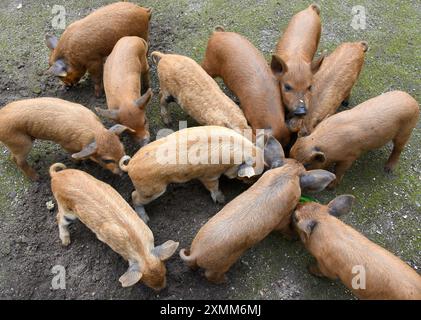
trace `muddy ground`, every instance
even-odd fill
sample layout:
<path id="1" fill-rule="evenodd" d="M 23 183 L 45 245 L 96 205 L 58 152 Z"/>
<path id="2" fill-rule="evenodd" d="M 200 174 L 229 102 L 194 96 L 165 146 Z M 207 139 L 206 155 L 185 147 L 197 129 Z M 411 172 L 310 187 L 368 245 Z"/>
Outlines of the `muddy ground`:
<path id="1" fill-rule="evenodd" d="M 209 284 L 199 272 L 190 272 L 176 255 L 168 261 L 168 286 L 162 292 L 156 293 L 142 285 L 122 289 L 117 279 L 127 268 L 123 259 L 102 243 L 80 222 L 71 227 L 72 244 L 66 249 L 61 246 L 55 219 L 55 210 L 49 211 L 45 204 L 52 199 L 47 170 L 50 164 L 60 161 L 73 168 L 79 168 L 111 184 L 129 201 L 132 187 L 128 177 L 114 177 L 90 162 L 75 166 L 61 148 L 49 142 L 36 142 L 29 160 L 44 178 L 34 184 L 26 180 L 10 161 L 8 151 L 0 144 L 0 299 L 212 299 L 217 298 L 284 299 L 354 299 L 341 283 L 313 278 L 305 269 L 311 258 L 299 242 L 290 242 L 275 233 L 247 252 L 228 274 L 229 282 L 219 286 Z M 323 29 L 319 52 L 330 52 L 342 41 L 368 40 L 370 46 L 364 71 L 354 89 L 350 107 L 378 94 L 394 89 L 406 90 L 420 102 L 420 75 L 421 39 L 417 23 L 421 20 L 421 3 L 417 1 L 321 1 Z M 394 174 L 386 175 L 382 169 L 390 151 L 389 145 L 364 155 L 346 175 L 342 184 L 337 190 L 316 195 L 319 200 L 326 201 L 341 193 L 354 193 L 358 201 L 353 212 L 343 219 L 376 242 L 395 253 L 417 270 L 421 267 L 421 238 L 420 234 L 421 192 L 421 128 L 418 124 Z M 80 103 L 90 108 L 105 106 L 105 98 L 93 98 L 93 87 L 88 77 L 72 90 L 63 90 L 57 81 L 46 76 L 48 51 L 42 39 L 47 32 L 59 35 L 62 31 L 51 28 L 52 5 L 65 5 L 68 24 L 84 16 L 95 8 L 113 1 L 91 0 L 46 1 L 30 0 L 1 0 L 0 5 L 0 106 L 18 99 L 43 96 L 52 96 Z M 260 49 L 268 59 L 278 37 L 292 15 L 311 3 L 306 1 L 219 1 L 161 1 L 134 1 L 154 8 L 151 30 L 151 49 L 188 55 L 199 61 L 203 56 L 208 35 L 215 25 L 223 25 L 226 29 L 242 33 Z M 187 247 L 200 227 L 223 206 L 213 204 L 207 191 L 197 182 L 170 186 L 165 195 L 146 207 L 151 219 L 150 225 L 158 245 L 169 239 L 180 241 L 180 248 Z M 351 29 L 352 7 L 358 4 L 366 7 L 367 25 L 365 30 Z M 52 290 L 52 269 L 57 264 L 66 268 L 66 290 Z M 229 201 L 247 188 L 242 183 L 223 180 L 221 188 Z M 164 126 L 158 115 L 158 103 L 156 95 L 148 110 L 153 134 Z M 195 124 L 175 104 L 171 109 L 175 128 L 178 120 L 188 120 L 190 126 Z M 158 92 L 156 69 L 152 67 L 152 87 Z M 129 154 L 136 152 L 128 138 L 123 138 Z"/>

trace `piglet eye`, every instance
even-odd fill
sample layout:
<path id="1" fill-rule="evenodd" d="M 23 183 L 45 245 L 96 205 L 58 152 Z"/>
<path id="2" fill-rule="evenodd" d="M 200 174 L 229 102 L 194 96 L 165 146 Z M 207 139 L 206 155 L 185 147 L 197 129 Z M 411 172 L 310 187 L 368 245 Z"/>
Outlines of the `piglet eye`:
<path id="1" fill-rule="evenodd" d="M 290 85 L 286 84 L 284 86 L 285 91 L 291 91 L 292 89 L 292 87 Z"/>
<path id="2" fill-rule="evenodd" d="M 312 86 L 311 84 L 308 88 L 308 91 L 311 91 L 312 87 Z"/>
<path id="3" fill-rule="evenodd" d="M 102 159 L 102 162 L 106 164 L 110 164 L 115 163 L 115 161 L 111 159 Z"/>

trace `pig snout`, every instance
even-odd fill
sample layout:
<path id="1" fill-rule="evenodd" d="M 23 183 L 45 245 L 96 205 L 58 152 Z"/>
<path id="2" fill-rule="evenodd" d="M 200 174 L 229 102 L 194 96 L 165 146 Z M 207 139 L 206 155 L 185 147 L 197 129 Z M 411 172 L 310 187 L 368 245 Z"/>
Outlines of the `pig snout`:
<path id="1" fill-rule="evenodd" d="M 150 140 L 150 136 L 145 136 L 147 137 L 140 138 L 136 138 L 136 141 L 140 148 L 144 147 L 145 145 L 149 144 Z"/>
<path id="2" fill-rule="evenodd" d="M 121 176 L 123 175 L 123 171 L 118 167 L 114 167 L 116 168 L 112 169 L 112 173 L 117 175 Z"/>
<path id="3" fill-rule="evenodd" d="M 307 111 L 307 108 L 305 102 L 302 100 L 300 100 L 298 105 L 294 111 L 295 112 L 293 112 L 295 116 L 302 116 L 306 115 Z"/>

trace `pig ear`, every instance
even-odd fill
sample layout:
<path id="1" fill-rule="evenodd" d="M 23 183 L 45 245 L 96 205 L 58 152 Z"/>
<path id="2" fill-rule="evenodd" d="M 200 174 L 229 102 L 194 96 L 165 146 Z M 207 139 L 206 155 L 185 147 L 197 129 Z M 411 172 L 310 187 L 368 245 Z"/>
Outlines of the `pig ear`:
<path id="1" fill-rule="evenodd" d="M 140 270 L 140 267 L 138 262 L 130 262 L 129 261 L 130 265 L 128 269 L 119 279 L 119 280 L 122 285 L 122 287 L 128 287 L 133 285 L 137 283 L 141 279 L 143 274 Z"/>
<path id="2" fill-rule="evenodd" d="M 162 261 L 168 260 L 175 252 L 179 246 L 179 242 L 171 241 L 173 240 L 169 240 L 167 241 L 161 245 L 156 247 L 152 250 L 152 254 L 156 256 Z"/>
<path id="3" fill-rule="evenodd" d="M 62 77 L 66 77 L 68 73 L 67 72 L 67 67 L 64 61 L 62 60 L 57 60 L 48 70 L 47 72 L 54 75 L 55 76 Z"/>
<path id="4" fill-rule="evenodd" d="M 56 47 L 58 43 L 58 38 L 56 36 L 46 35 L 45 38 L 45 42 L 47 46 L 50 50 L 54 50 Z"/>
<path id="5" fill-rule="evenodd" d="M 272 55 L 271 68 L 274 74 L 278 76 L 280 76 L 284 74 L 284 73 L 288 71 L 287 65 L 285 63 L 282 58 L 277 55 Z"/>
<path id="6" fill-rule="evenodd" d="M 83 159 L 89 157 L 95 153 L 97 149 L 97 145 L 95 141 L 89 144 L 79 152 L 77 153 L 72 154 L 72 158 L 77 159 Z"/>
<path id="7" fill-rule="evenodd" d="M 95 108 L 97 114 L 104 117 L 112 120 L 117 121 L 119 117 L 119 111 L 117 110 L 102 109 L 98 107 Z"/>
<path id="8" fill-rule="evenodd" d="M 317 226 L 317 221 L 313 220 L 305 219 L 306 220 L 299 221 L 296 225 L 297 229 L 304 233 L 306 240 L 307 240 L 310 238 L 311 234 L 316 226 Z"/>
<path id="9" fill-rule="evenodd" d="M 338 217 L 346 214 L 350 212 L 352 208 L 352 206 L 355 201 L 355 197 L 351 195 L 341 195 L 332 200 L 328 205 L 329 213 L 333 216 Z"/>
<path id="10" fill-rule="evenodd" d="M 119 124 L 117 124 L 108 129 L 108 131 L 115 134 L 119 136 L 120 135 L 125 131 L 127 130 L 132 133 L 136 133 L 134 132 L 136 131 L 126 126 Z"/>
<path id="11" fill-rule="evenodd" d="M 322 163 L 325 162 L 326 158 L 325 159 L 325 155 L 322 151 L 318 151 L 317 150 L 313 151 L 313 152 L 311 156 L 311 160 L 312 162 L 314 161 Z"/>
<path id="12" fill-rule="evenodd" d="M 317 170 L 313 170 L 307 171 L 302 175 L 300 177 L 300 185 L 302 192 L 319 192 L 325 189 L 330 183 L 336 179 L 336 176 L 332 173 L 328 171 L 319 169 Z"/>
<path id="13" fill-rule="evenodd" d="M 150 101 L 153 95 L 153 93 L 152 89 L 149 88 L 146 93 L 139 98 L 140 99 L 135 100 L 134 104 L 135 104 L 136 107 L 144 109 Z"/>
<path id="14" fill-rule="evenodd" d="M 265 146 L 264 149 L 264 160 L 267 166 L 272 169 L 274 168 L 281 167 L 284 163 L 285 156 L 283 148 L 279 141 L 274 137 L 270 134 L 271 135 L 265 136 L 266 140 Z"/>
<path id="15" fill-rule="evenodd" d="M 324 61 L 325 56 L 324 54 L 322 55 L 317 59 L 312 61 L 311 66 L 311 70 L 313 74 L 317 72 L 322 64 L 323 60 Z"/>

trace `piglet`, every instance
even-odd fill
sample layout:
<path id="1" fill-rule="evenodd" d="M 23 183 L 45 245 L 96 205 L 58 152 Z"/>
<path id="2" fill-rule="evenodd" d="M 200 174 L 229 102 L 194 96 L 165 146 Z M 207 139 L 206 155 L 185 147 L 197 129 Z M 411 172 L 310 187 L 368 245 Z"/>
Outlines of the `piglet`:
<path id="1" fill-rule="evenodd" d="M 98 114 L 122 124 L 134 130 L 133 136 L 137 143 L 142 146 L 148 143 L 150 139 L 149 128 L 145 112 L 146 107 L 150 100 L 153 94 L 149 84 L 149 66 L 147 60 L 148 45 L 144 39 L 137 37 L 123 37 L 117 43 L 109 57 L 107 59 L 104 68 L 104 86 L 108 108 L 107 110 L 96 108 Z M 145 94 L 140 96 L 141 92 Z"/>
<path id="2" fill-rule="evenodd" d="M 228 97 L 224 94 L 215 81 L 204 71 L 202 67 L 193 60 L 184 56 L 172 54 L 165 54 L 158 52 L 152 52 L 152 60 L 157 66 L 158 75 L 160 84 L 160 93 L 161 114 L 164 122 L 169 125 L 170 119 L 168 112 L 168 103 L 175 101 L 194 119 L 201 125 L 209 125 L 222 126 L 233 129 L 242 134 L 247 130 L 251 130 L 243 113 L 239 107 Z"/>
<path id="3" fill-rule="evenodd" d="M 138 216 L 118 192 L 109 185 L 80 170 L 68 169 L 61 163 L 55 163 L 50 169 L 52 191 L 57 202 L 58 208 L 57 219 L 59 230 L 59 235 L 63 245 L 66 246 L 70 244 L 68 225 L 75 220 L 78 219 L 94 232 L 99 240 L 105 243 L 124 258 L 130 264 L 127 272 L 121 276 L 119 280 L 123 287 L 132 286 L 139 281 L 156 290 L 164 288 L 166 284 L 166 270 L 164 262 L 172 256 L 178 247 L 178 243 L 170 240 L 159 246 L 155 247 L 153 233 Z"/>
<path id="4" fill-rule="evenodd" d="M 59 41 L 55 36 L 46 35 L 46 44 L 51 51 L 49 61 L 50 68 L 49 72 L 60 79 L 66 86 L 74 86 L 88 70 L 95 85 L 95 93 L 98 97 L 102 91 L 102 84 L 103 64 L 106 57 L 110 54 L 118 40 L 125 36 L 138 36 L 148 41 L 149 23 L 151 16 L 151 8 L 143 8 L 131 3 L 125 2 L 118 2 L 99 8 L 86 17 L 71 24 L 64 32 Z"/>
<path id="5" fill-rule="evenodd" d="M 265 238 L 271 231 L 278 230 L 290 235 L 291 215 L 298 203 L 302 192 L 318 192 L 324 189 L 336 177 L 332 173 L 322 170 L 306 171 L 302 165 L 293 159 L 286 159 L 283 166 L 265 172 L 261 178 L 246 191 L 230 202 L 201 228 L 195 237 L 189 249 L 181 249 L 180 254 L 181 259 L 192 269 L 199 267 L 205 269 L 205 276 L 210 282 L 220 283 L 225 281 L 225 274 L 244 252 Z"/>
<path id="6" fill-rule="evenodd" d="M 280 95 L 278 82 L 272 73 L 263 55 L 244 37 L 236 33 L 230 32 L 225 32 L 222 27 L 217 27 L 208 42 L 205 57 L 202 63 L 204 70 L 212 77 L 221 77 L 226 85 L 240 100 L 240 105 L 247 119 L 254 131 L 258 129 L 271 129 L 274 137 L 282 142 L 283 147 L 287 145 L 289 141 L 289 131 L 285 123 L 285 117 Z"/>
<path id="7" fill-rule="evenodd" d="M 310 96 L 313 76 L 319 69 L 324 57 L 322 56 L 316 60 L 312 61 L 317 49 L 320 38 L 321 31 L 320 10 L 316 4 L 312 4 L 306 9 L 298 13 L 292 18 L 283 34 L 278 41 L 276 48 L 275 53 L 272 57 L 271 66 L 273 72 L 280 82 L 280 88 L 283 102 L 288 112 L 288 118 L 294 116 L 302 116 L 306 114 Z"/>
<path id="8" fill-rule="evenodd" d="M 417 101 L 407 93 L 400 91 L 391 91 L 366 101 L 349 110 L 338 113 L 321 122 L 309 136 L 299 138 L 290 151 L 290 156 L 304 164 L 308 169 L 327 168 L 335 164 L 336 179 L 329 187 L 335 187 L 341 180 L 344 174 L 351 166 L 354 161 L 364 152 L 382 147 L 389 141 L 393 141 L 393 150 L 385 166 L 385 172 L 391 172 L 397 164 L 400 155 L 418 121 L 420 112 Z"/>
<path id="9" fill-rule="evenodd" d="M 76 160 L 90 159 L 116 174 L 120 174 L 119 161 L 125 154 L 124 148 L 120 141 L 118 136 L 128 128 L 121 125 L 116 125 L 107 130 L 96 115 L 84 106 L 55 98 L 37 98 L 13 102 L 3 107 L 0 111 L 0 141 L 4 143 L 11 152 L 13 161 L 30 179 L 37 180 L 38 176 L 34 169 L 27 163 L 27 158 L 35 139 L 48 140 L 58 143 L 68 152 L 73 153 L 72 158 Z"/>
<path id="10" fill-rule="evenodd" d="M 334 114 L 341 104 L 347 107 L 352 88 L 357 80 L 363 66 L 365 53 L 368 49 L 368 44 L 365 42 L 355 42 L 351 43 L 344 43 L 337 47 L 333 53 L 326 57 L 318 72 L 314 75 L 308 112 L 303 119 L 303 126 L 299 129 L 298 136 L 304 136 L 310 134 L 319 123 L 324 119 Z"/>
<path id="11" fill-rule="evenodd" d="M 282 147 L 276 139 L 271 136 L 264 140 L 265 145 L 261 148 L 254 145 L 251 141 L 240 134 L 228 128 L 216 126 L 204 126 L 184 129 L 152 142 L 139 150 L 132 159 L 127 156 L 120 161 L 120 168 L 129 174 L 136 190 L 132 193 L 132 200 L 137 212 L 147 223 L 149 219 L 143 207 L 163 194 L 170 183 L 183 183 L 195 179 L 199 179 L 209 191 L 214 202 L 224 203 L 224 196 L 219 189 L 219 179 L 222 174 L 230 178 L 250 178 L 263 172 L 265 162 L 268 167 L 275 167 L 283 164 L 283 158 Z"/>
<path id="12" fill-rule="evenodd" d="M 339 278 L 359 299 L 382 299 L 386 300 L 395 299 L 412 299 L 421 300 L 421 276 L 404 262 L 394 255 L 383 248 L 372 242 L 356 230 L 336 218 L 349 212 L 354 201 L 354 197 L 350 195 L 341 195 L 331 201 L 328 205 L 324 205 L 312 202 L 299 204 L 293 214 L 293 224 L 306 248 L 316 258 L 317 263 L 309 267 L 309 271 L 316 276 L 329 278 L 334 280 Z"/>

